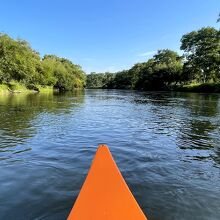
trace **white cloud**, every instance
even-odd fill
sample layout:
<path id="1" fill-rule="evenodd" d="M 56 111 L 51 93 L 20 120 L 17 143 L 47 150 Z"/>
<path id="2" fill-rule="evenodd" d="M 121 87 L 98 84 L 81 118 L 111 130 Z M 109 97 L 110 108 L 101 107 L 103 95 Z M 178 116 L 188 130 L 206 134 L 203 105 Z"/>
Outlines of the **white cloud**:
<path id="1" fill-rule="evenodd" d="M 158 51 L 149 51 L 142 53 L 138 54 L 138 56 L 145 57 L 152 55 L 153 55 Z"/>

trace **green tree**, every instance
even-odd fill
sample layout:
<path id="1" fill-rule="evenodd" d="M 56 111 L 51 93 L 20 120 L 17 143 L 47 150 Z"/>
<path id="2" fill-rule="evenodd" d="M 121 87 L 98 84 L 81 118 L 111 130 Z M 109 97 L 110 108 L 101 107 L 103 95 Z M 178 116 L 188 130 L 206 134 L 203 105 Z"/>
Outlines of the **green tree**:
<path id="1" fill-rule="evenodd" d="M 103 82 L 104 80 L 104 73 L 98 73 L 92 72 L 91 74 L 87 75 L 86 84 L 87 88 L 103 88 L 104 84 Z"/>
<path id="2" fill-rule="evenodd" d="M 136 84 L 136 88 L 140 89 L 149 90 L 160 90 L 169 89 L 169 87 L 173 84 L 175 84 L 179 83 L 183 79 L 182 74 L 182 57 L 181 57 L 175 52 L 171 50 L 165 49 L 163 50 L 159 50 L 155 56 L 151 59 L 149 59 L 146 63 L 142 63 L 139 67 L 139 78 Z"/>
<path id="3" fill-rule="evenodd" d="M 1 34 L 0 37 L 0 82 L 9 82 L 13 79 L 25 83 L 26 85 L 32 83 L 36 80 L 37 70 L 40 65 L 40 57 L 38 53 L 34 51 L 26 41 L 20 40 L 14 40 L 7 35 L 5 34 Z"/>
<path id="4" fill-rule="evenodd" d="M 162 84 L 171 85 L 169 84 L 175 83 L 175 84 L 181 81 L 182 67 L 182 57 L 178 55 L 178 53 L 174 51 L 167 49 L 163 49 L 165 50 L 159 50 L 157 54 L 156 55 L 155 54 L 153 60 L 154 58 L 153 66 L 152 66 L 155 78 L 156 79 L 160 79 L 158 80 L 162 81 Z"/>
<path id="5" fill-rule="evenodd" d="M 117 72 L 115 75 L 114 82 L 114 84 L 113 88 L 122 89 L 131 89 L 132 81 L 132 79 L 130 75 L 128 70 L 122 70 L 124 71 Z"/>
<path id="6" fill-rule="evenodd" d="M 42 61 L 43 70 L 42 73 L 43 76 L 41 77 L 43 81 L 44 84 L 48 85 L 52 85 L 56 88 L 60 90 L 72 90 L 76 88 L 84 88 L 85 84 L 85 74 L 82 70 L 80 66 L 74 64 L 70 61 L 69 60 L 64 58 L 60 58 L 54 55 L 45 55 Z"/>
<path id="7" fill-rule="evenodd" d="M 23 84 L 27 87 L 33 89 L 37 89 L 36 85 L 48 86 L 53 86 L 61 90 L 72 90 L 76 88 L 83 88 L 85 85 L 85 74 L 82 70 L 80 66 L 73 64 L 70 60 L 62 58 L 52 55 L 45 55 L 43 59 L 41 59 L 39 53 L 38 53 L 32 49 L 28 42 L 20 39 L 15 40 L 11 38 L 5 34 L 0 34 L 0 83 L 5 83 L 9 84 L 13 80 Z"/>
<path id="8" fill-rule="evenodd" d="M 127 75 L 129 79 L 129 86 L 130 88 L 135 89 L 136 87 L 136 85 L 139 79 L 140 75 L 141 72 L 143 67 L 143 63 L 139 63 L 135 64 L 130 70 L 129 68 Z"/>
<path id="9" fill-rule="evenodd" d="M 181 48 L 186 53 L 184 54 L 186 61 L 184 67 L 184 72 L 191 72 L 191 78 L 200 81 L 204 83 L 211 80 L 215 80 L 219 77 L 220 55 L 219 57 L 220 51 L 220 32 L 214 28 L 210 27 L 206 27 L 208 28 L 203 28 L 197 31 L 193 31 L 187 34 L 183 35 L 181 42 Z"/>
<path id="10" fill-rule="evenodd" d="M 103 73 L 98 73 L 92 72 L 92 73 L 87 75 L 86 84 L 87 88 L 112 88 L 114 87 L 114 83 L 113 83 L 115 75 L 115 74 L 107 72 Z"/>

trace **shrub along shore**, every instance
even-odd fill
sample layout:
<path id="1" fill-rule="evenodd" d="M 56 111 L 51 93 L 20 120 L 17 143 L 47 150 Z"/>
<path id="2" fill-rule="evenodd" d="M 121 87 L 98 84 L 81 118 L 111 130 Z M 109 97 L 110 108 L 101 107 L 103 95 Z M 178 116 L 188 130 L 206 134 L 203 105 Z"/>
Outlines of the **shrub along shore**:
<path id="1" fill-rule="evenodd" d="M 180 87 L 174 88 L 173 90 L 177 91 L 186 92 L 190 92 L 207 93 L 220 93 L 220 82 L 216 83 L 200 83 L 184 85 Z"/>
<path id="2" fill-rule="evenodd" d="M 51 86 L 45 86 L 43 87 L 39 85 L 36 85 L 36 87 L 32 89 L 28 89 L 25 85 L 14 81 L 11 82 L 7 84 L 0 84 L 0 95 L 7 94 L 11 94 L 28 93 L 39 93 L 37 92 L 45 93 L 49 93 L 54 91 L 54 88 Z"/>

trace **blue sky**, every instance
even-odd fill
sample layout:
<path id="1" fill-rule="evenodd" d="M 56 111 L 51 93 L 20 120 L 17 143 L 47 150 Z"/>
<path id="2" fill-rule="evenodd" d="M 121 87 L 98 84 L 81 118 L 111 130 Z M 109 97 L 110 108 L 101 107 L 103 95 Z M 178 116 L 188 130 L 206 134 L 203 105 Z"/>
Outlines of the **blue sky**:
<path id="1" fill-rule="evenodd" d="M 55 54 L 62 57 L 65 57 L 80 65 L 88 73 L 92 71 L 100 72 L 105 71 L 116 71 L 129 68 L 135 63 L 145 61 L 153 55 L 156 50 L 168 48 L 179 51 L 180 39 L 183 34 L 199 28 L 203 26 L 211 26 L 220 27 L 216 22 L 220 8 L 220 0 L 18 0 L 0 0 L 0 31 L 6 33 L 15 38 L 19 37 L 28 41 L 32 46 L 36 50 L 43 56 L 45 54 Z"/>

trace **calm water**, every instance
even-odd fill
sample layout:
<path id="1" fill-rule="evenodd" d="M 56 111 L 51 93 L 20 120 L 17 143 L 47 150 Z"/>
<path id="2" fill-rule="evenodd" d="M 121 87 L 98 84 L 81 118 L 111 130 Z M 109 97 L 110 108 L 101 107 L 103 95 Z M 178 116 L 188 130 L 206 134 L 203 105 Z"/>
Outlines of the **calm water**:
<path id="1" fill-rule="evenodd" d="M 156 93 L 108 90 L 88 90 L 71 94 L 36 94 L 28 95 L 0 96 L 0 219 L 65 219 L 70 211 L 83 182 L 98 144 L 103 143 L 108 144 L 122 173 L 140 205 L 150 220 L 185 219 L 189 220 L 220 219 L 220 95 L 214 94 L 166 93 Z"/>

